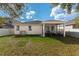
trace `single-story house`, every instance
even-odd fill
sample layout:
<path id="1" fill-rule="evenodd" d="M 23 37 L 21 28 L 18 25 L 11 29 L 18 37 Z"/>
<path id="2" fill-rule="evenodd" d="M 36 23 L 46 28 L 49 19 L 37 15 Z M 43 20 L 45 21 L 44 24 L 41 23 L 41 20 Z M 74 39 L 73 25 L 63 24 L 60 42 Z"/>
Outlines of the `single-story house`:
<path id="1" fill-rule="evenodd" d="M 53 33 L 58 33 L 60 29 L 59 30 L 59 25 L 63 25 L 63 28 L 62 33 L 65 38 L 65 22 L 64 21 L 56 20 L 52 20 L 44 21 L 40 21 L 36 20 L 37 21 L 22 22 L 24 23 L 17 21 L 15 21 L 14 30 L 14 32 L 16 35 L 25 34 L 40 35 L 42 35 L 44 37 L 45 36 L 45 32 L 48 31 L 52 32 Z"/>
<path id="2" fill-rule="evenodd" d="M 65 37 L 69 31 L 70 32 L 70 31 L 75 29 L 74 27 L 75 27 L 75 22 L 74 21 L 69 21 L 70 22 L 60 21 L 60 20 L 47 20 L 47 21 L 38 21 L 39 20 L 29 21 L 29 22 L 20 22 L 20 21 L 14 21 L 14 23 L 13 23 L 14 26 L 13 26 L 13 28 L 7 28 L 7 29 L 3 29 L 1 28 L 1 30 L 0 30 L 0 35 L 3 35 L 4 34 L 5 35 L 6 32 L 6 35 L 10 35 L 11 33 L 16 35 L 25 35 L 25 34 L 31 34 L 31 35 L 40 35 L 44 37 L 46 35 L 46 33 L 49 33 L 48 36 L 50 33 L 53 33 L 53 34 L 60 34 L 63 35 Z M 7 33 L 9 33 L 7 34 Z M 8 30 L 8 31 L 7 30 Z M 13 31 L 14 30 L 14 31 Z M 79 32 L 79 31 L 78 31 Z M 79 34 L 79 33 L 78 34 Z"/>
<path id="3" fill-rule="evenodd" d="M 67 21 L 66 24 L 66 29 L 72 29 L 76 28 L 75 20 L 69 20 L 71 21 Z"/>

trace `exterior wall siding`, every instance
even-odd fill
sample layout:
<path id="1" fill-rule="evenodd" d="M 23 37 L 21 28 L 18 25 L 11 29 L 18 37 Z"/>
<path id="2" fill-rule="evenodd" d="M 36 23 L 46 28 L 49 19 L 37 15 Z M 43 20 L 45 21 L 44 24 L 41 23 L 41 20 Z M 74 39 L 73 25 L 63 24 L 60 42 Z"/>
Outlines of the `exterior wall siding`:
<path id="1" fill-rule="evenodd" d="M 38 35 L 42 34 L 42 25 L 40 24 L 28 24 L 24 25 L 19 25 L 20 27 L 19 31 L 16 30 L 16 26 L 18 25 L 15 25 L 15 30 L 14 28 L 15 34 L 21 34 L 22 30 L 23 32 L 24 30 L 25 34 L 38 34 Z M 30 32 L 29 30 L 29 26 L 31 26 L 32 30 Z"/>
<path id="2" fill-rule="evenodd" d="M 73 29 L 73 25 L 68 25 L 70 26 L 65 26 L 65 31 L 70 31 L 68 30 Z M 58 26 L 57 29 L 63 30 L 63 24 L 62 26 Z"/>

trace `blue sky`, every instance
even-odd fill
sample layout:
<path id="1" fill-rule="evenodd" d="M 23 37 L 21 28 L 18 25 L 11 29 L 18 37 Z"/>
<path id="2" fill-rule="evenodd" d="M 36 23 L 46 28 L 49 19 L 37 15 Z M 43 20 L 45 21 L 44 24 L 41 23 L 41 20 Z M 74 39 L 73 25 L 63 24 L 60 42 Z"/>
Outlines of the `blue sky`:
<path id="1" fill-rule="evenodd" d="M 50 17 L 51 9 L 52 9 L 52 5 L 49 3 L 38 3 L 40 4 L 36 3 L 33 3 L 25 5 L 24 9 L 23 10 L 23 15 L 24 19 L 19 19 L 23 21 L 23 20 L 26 21 L 35 19 L 42 20 L 49 20 L 54 18 L 52 17 Z M 30 11 L 34 11 L 35 13 L 36 14 L 32 15 L 32 19 L 29 19 L 25 18 L 26 13 Z M 26 7 L 27 7 L 27 8 L 26 9 Z"/>
<path id="2" fill-rule="evenodd" d="M 25 22 L 25 21 L 29 21 L 29 20 L 42 20 L 42 21 L 45 21 L 45 20 L 57 20 L 57 19 L 62 20 L 63 18 L 64 20 L 73 20 L 75 17 L 79 16 L 79 12 L 76 12 L 76 13 L 66 14 L 66 12 L 61 8 L 59 6 L 57 6 L 53 8 L 53 6 L 50 3 L 28 3 L 28 4 L 25 4 L 25 6 L 22 8 L 22 15 L 20 16 L 20 18 L 18 18 L 19 21 Z M 3 12 L 2 10 L 0 10 L 0 16 L 8 16 L 9 15 Z M 75 10 L 75 7 L 76 5 L 72 7 L 73 10 Z M 49 15 L 52 13 L 52 16 Z M 51 10 L 54 10 L 54 11 Z M 56 14 L 54 15 L 54 14 Z M 52 12 L 53 12 L 53 13 Z"/>
<path id="3" fill-rule="evenodd" d="M 51 10 L 52 8 L 51 4 L 43 4 L 39 3 L 41 4 L 30 4 L 29 3 L 30 7 L 34 7 L 30 9 L 36 11 L 36 13 L 34 17 L 34 18 L 39 19 L 43 19 L 41 20 L 45 19 L 43 20 L 48 19 L 52 19 L 52 17 L 50 17 Z"/>
<path id="4" fill-rule="evenodd" d="M 7 17 L 9 17 L 9 14 L 8 14 L 2 10 L 0 8 L 0 16 Z"/>

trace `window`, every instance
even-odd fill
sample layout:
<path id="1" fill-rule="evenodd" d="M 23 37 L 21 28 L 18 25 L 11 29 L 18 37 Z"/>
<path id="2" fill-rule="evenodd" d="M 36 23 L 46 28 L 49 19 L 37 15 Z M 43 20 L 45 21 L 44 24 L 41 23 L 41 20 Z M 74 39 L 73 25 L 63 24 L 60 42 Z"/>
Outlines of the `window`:
<path id="1" fill-rule="evenodd" d="M 29 31 L 33 30 L 32 29 L 30 25 L 29 27 Z"/>
<path id="2" fill-rule="evenodd" d="M 19 26 L 17 26 L 16 30 L 19 31 Z"/>

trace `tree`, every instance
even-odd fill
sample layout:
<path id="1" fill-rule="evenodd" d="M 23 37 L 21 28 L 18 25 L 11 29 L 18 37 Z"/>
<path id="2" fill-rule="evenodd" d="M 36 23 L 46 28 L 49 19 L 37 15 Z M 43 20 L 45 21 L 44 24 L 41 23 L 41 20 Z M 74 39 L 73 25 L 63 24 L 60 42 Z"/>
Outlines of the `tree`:
<path id="1" fill-rule="evenodd" d="M 3 4 L 5 3 L 0 3 L 0 10 L 1 8 L 4 12 L 5 10 L 5 13 L 8 13 L 12 18 L 19 17 L 19 15 L 22 13 L 20 12 L 22 7 L 24 4 L 18 3 L 13 4 L 15 3 L 7 3 Z"/>
<path id="2" fill-rule="evenodd" d="M 70 14 L 71 14 L 72 6 L 76 4 L 77 3 L 54 3 L 52 4 L 53 6 L 54 7 L 60 4 L 61 6 L 61 8 L 66 9 L 67 9 L 67 13 Z M 79 11 L 79 3 L 76 8 L 77 11 Z"/>
<path id="3" fill-rule="evenodd" d="M 71 14 L 72 8 L 72 6 L 76 4 L 76 3 L 61 3 L 60 6 L 61 4 L 61 8 L 66 9 L 67 9 L 67 13 L 70 14 Z M 77 29 L 78 28 L 79 28 L 79 16 L 74 19 Z M 79 12 L 79 4 L 77 2 L 76 10 L 78 10 L 75 12 Z M 60 4 L 52 4 L 56 6 Z"/>
<path id="4" fill-rule="evenodd" d="M 58 3 L 52 3 L 52 6 L 55 7 L 60 4 Z"/>
<path id="5" fill-rule="evenodd" d="M 62 5 L 61 3 L 61 7 L 64 9 L 67 9 L 67 13 L 69 13 L 70 15 L 72 8 L 71 10 L 73 3 L 64 3 Z"/>
<path id="6" fill-rule="evenodd" d="M 3 4 L 5 3 L 0 3 L 0 9 L 4 11 L 6 13 L 10 15 L 11 20 L 10 20 L 13 24 L 17 17 L 18 18 L 22 13 L 21 14 L 22 7 L 25 5 L 21 3 L 7 3 Z M 1 19 L 0 18 L 0 22 L 2 22 L 5 20 Z M 5 17 L 4 16 L 4 18 L 5 18 Z M 3 23 L 1 23 L 1 24 L 2 24 Z"/>
<path id="7" fill-rule="evenodd" d="M 3 17 L 0 17 L 0 28 L 4 25 L 5 21 Z"/>
<path id="8" fill-rule="evenodd" d="M 79 28 L 79 16 L 75 18 L 75 22 L 76 28 Z"/>

